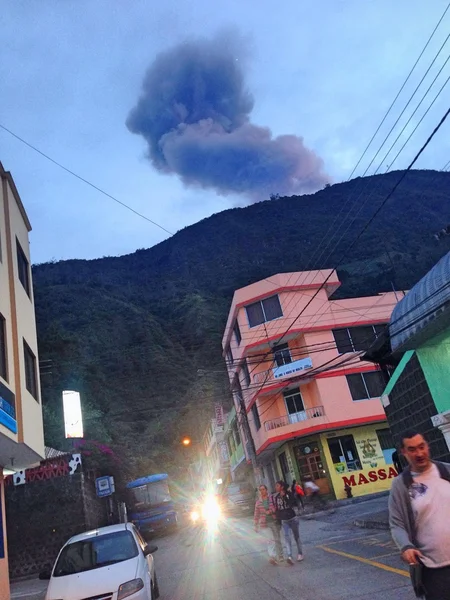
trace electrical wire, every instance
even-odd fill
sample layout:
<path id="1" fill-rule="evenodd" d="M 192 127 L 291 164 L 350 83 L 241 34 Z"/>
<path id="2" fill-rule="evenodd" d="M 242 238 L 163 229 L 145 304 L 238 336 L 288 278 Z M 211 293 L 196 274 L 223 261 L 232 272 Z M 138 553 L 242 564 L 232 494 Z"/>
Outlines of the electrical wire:
<path id="1" fill-rule="evenodd" d="M 141 218 L 157 227 L 170 235 L 174 234 L 160 224 L 139 212 L 127 204 L 121 201 L 101 188 L 87 180 L 51 157 L 24 139 L 2 124 L 0 122 L 0 128 L 34 151 L 41 155 L 43 157 L 71 175 L 115 202 Z"/>

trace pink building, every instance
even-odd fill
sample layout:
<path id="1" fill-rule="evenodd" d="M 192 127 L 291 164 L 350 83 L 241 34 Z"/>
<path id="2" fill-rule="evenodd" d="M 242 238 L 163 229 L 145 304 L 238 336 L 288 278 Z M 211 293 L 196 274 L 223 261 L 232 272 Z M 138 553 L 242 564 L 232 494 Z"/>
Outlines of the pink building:
<path id="1" fill-rule="evenodd" d="M 395 293 L 384 293 L 377 296 L 337 300 L 329 299 L 341 284 L 335 271 L 315 271 L 278 274 L 235 291 L 223 339 L 223 347 L 237 410 L 242 399 L 247 414 L 259 464 L 268 484 L 273 485 L 276 479 L 301 480 L 310 474 L 325 493 L 340 498 L 345 496 L 344 486 L 351 486 L 353 496 L 388 489 L 395 472 L 392 466 L 393 446 L 380 398 L 386 383 L 373 364 L 362 362 L 360 357 L 388 322 L 397 300 Z"/>

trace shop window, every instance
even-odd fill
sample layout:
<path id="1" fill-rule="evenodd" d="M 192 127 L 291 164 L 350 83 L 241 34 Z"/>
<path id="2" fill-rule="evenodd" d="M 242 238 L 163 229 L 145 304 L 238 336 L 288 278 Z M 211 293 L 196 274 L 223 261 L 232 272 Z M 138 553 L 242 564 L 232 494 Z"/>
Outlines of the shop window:
<path id="1" fill-rule="evenodd" d="M 352 435 L 344 436 L 328 439 L 328 445 L 332 459 L 334 465 L 341 465 L 346 466 L 347 470 L 352 471 L 362 469 L 354 440 Z"/>
<path id="2" fill-rule="evenodd" d="M 386 464 L 393 464 L 392 456 L 395 451 L 395 447 L 390 429 L 386 428 L 380 430 L 376 430 L 376 432 L 384 457 Z"/>

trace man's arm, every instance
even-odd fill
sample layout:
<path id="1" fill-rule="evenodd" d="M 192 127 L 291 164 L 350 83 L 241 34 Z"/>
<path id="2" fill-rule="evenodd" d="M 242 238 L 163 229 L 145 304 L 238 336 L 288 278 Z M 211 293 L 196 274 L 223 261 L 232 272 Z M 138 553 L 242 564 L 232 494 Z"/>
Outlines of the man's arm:
<path id="1" fill-rule="evenodd" d="M 403 511 L 401 510 L 399 492 L 396 488 L 394 485 L 389 496 L 389 522 L 391 534 L 394 541 L 402 554 L 408 550 L 417 550 L 411 540 L 407 529 L 407 525 L 404 521 Z"/>

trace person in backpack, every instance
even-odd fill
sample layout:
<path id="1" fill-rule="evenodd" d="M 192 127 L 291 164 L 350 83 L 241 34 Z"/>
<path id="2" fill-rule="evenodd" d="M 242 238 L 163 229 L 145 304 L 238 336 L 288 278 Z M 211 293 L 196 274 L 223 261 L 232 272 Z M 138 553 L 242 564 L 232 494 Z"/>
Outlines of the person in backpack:
<path id="1" fill-rule="evenodd" d="M 275 515 L 275 506 L 272 498 L 268 493 L 268 488 L 263 484 L 259 486 L 259 497 L 256 501 L 254 515 L 254 525 L 255 531 L 265 536 L 268 542 L 269 562 L 275 565 L 283 561 L 283 556 L 281 540 L 281 525 L 277 521 Z M 275 546 L 275 556 L 271 556 L 270 548 L 273 543 Z"/>
<path id="2" fill-rule="evenodd" d="M 293 534 L 297 547 L 298 552 L 297 557 L 298 562 L 303 561 L 302 543 L 300 538 L 298 518 L 294 510 L 295 499 L 288 486 L 283 480 L 276 483 L 276 493 L 274 497 L 275 511 L 275 516 L 282 524 L 284 536 L 286 555 L 286 560 L 289 565 L 293 565 L 291 533 Z"/>
<path id="3" fill-rule="evenodd" d="M 418 577 L 414 577 L 414 585 L 417 596 L 425 596 L 426 600 L 450 600 L 450 464 L 431 460 L 429 446 L 423 435 L 416 431 L 408 431 L 401 436 L 401 452 L 409 466 L 397 477 L 393 481 L 389 499 L 389 521 L 392 538 L 398 547 L 404 560 Z"/>

